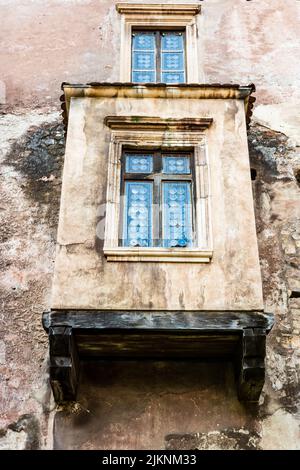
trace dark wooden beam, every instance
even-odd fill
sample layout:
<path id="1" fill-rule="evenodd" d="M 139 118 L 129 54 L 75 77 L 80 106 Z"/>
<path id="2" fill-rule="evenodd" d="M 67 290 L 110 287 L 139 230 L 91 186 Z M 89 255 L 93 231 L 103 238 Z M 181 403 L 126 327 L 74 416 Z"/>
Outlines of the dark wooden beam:
<path id="1" fill-rule="evenodd" d="M 55 399 L 58 403 L 75 399 L 79 372 L 79 359 L 96 358 L 171 358 L 196 358 L 226 360 L 231 359 L 235 362 L 237 369 L 238 396 L 240 400 L 254 402 L 258 400 L 264 383 L 265 370 L 264 366 L 266 335 L 273 325 L 273 315 L 258 311 L 149 311 L 117 311 L 81 310 L 52 310 L 43 314 L 43 326 L 49 334 L 50 350 L 50 378 Z"/>
<path id="2" fill-rule="evenodd" d="M 72 328 L 68 326 L 66 327 L 50 326 L 49 331 L 50 367 L 50 380 L 55 400 L 58 403 L 71 400 L 75 400 L 79 376 L 79 361 L 76 344 L 74 338 Z"/>
<path id="3" fill-rule="evenodd" d="M 258 401 L 264 384 L 265 376 L 265 365 L 266 343 L 266 330 L 258 328 L 255 329 L 249 328 L 244 330 L 242 339 L 241 340 L 241 352 L 238 358 L 239 362 L 238 381 L 238 396 L 241 401 L 254 402 Z"/>
<path id="4" fill-rule="evenodd" d="M 238 349 L 240 341 L 241 335 L 235 334 L 224 334 L 196 332 L 183 332 L 165 331 L 133 330 L 119 331 L 107 330 L 92 334 L 77 332 L 75 336 L 77 346 L 80 357 L 85 358 L 101 357 L 102 358 L 131 358 L 168 359 L 178 359 L 189 358 L 200 359 L 215 358 L 229 360 L 234 356 Z"/>
<path id="5" fill-rule="evenodd" d="M 103 330 L 123 330 L 134 329 L 151 330 L 186 331 L 190 330 L 207 331 L 222 333 L 242 332 L 246 328 L 262 328 L 268 331 L 272 328 L 274 319 L 272 314 L 259 311 L 111 311 L 89 310 L 71 310 L 52 310 L 43 314 L 43 325 L 46 331 L 52 326 L 60 326 L 67 325 L 76 330 L 82 330 L 87 333 L 92 330 L 98 331 Z"/>

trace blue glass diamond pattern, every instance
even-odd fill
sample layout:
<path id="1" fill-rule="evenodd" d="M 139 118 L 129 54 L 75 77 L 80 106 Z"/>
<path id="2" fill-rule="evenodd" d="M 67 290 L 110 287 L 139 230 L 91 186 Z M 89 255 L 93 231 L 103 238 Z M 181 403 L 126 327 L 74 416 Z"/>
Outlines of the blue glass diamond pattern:
<path id="1" fill-rule="evenodd" d="M 133 55 L 133 69 L 136 70 L 154 70 L 155 68 L 155 62 L 154 53 L 149 52 L 134 52 Z"/>
<path id="2" fill-rule="evenodd" d="M 183 156 L 166 156 L 164 157 L 163 158 L 163 173 L 172 174 L 189 174 L 190 172 L 190 161 L 189 157 Z"/>
<path id="3" fill-rule="evenodd" d="M 152 83 L 156 81 L 155 46 L 155 34 L 150 32 L 148 33 L 140 32 L 142 33 L 134 33 L 132 44 L 132 81 L 136 83 Z"/>
<path id="4" fill-rule="evenodd" d="M 124 235 L 123 233 L 124 246 L 137 247 L 146 247 L 151 246 L 152 242 L 152 192 L 153 190 L 152 183 L 148 182 L 125 182 L 125 192 Z"/>
<path id="5" fill-rule="evenodd" d="M 191 183 L 187 182 L 168 183 L 163 183 L 163 242 L 165 247 L 187 247 L 192 245 L 192 216 L 191 193 Z"/>
<path id="6" fill-rule="evenodd" d="M 127 173 L 151 173 L 153 168 L 153 156 L 151 155 L 142 154 L 134 155 L 130 154 L 132 155 L 126 155 L 126 161 L 125 168 Z"/>
<path id="7" fill-rule="evenodd" d="M 132 44 L 132 82 L 139 83 L 154 83 L 157 81 L 170 84 L 185 83 L 185 61 L 184 38 L 184 34 L 179 32 L 165 32 L 161 33 L 161 46 L 160 51 L 156 51 L 156 45 L 155 32 L 148 32 L 142 31 L 133 33 Z M 161 72 L 160 76 L 157 76 L 156 64 L 157 54 L 161 55 L 159 59 Z"/>
<path id="8" fill-rule="evenodd" d="M 185 81 L 185 77 L 184 72 L 176 73 L 172 73 L 168 72 L 166 73 L 162 73 L 162 82 L 165 83 L 171 84 L 184 83 Z"/>
<path id="9" fill-rule="evenodd" d="M 149 50 L 154 51 L 155 49 L 155 37 L 154 33 L 146 33 L 140 32 L 142 33 L 135 32 L 133 38 L 133 50 Z"/>
<path id="10" fill-rule="evenodd" d="M 162 43 L 162 50 L 165 51 L 183 51 L 183 35 L 179 33 L 164 33 L 163 32 L 161 41 Z"/>
<path id="11" fill-rule="evenodd" d="M 171 53 L 163 52 L 162 55 L 162 70 L 165 71 L 183 71 L 184 69 L 183 53 Z"/>
<path id="12" fill-rule="evenodd" d="M 132 74 L 132 82 L 137 83 L 154 83 L 155 81 L 155 72 L 149 72 L 137 71 L 139 72 L 133 71 Z"/>

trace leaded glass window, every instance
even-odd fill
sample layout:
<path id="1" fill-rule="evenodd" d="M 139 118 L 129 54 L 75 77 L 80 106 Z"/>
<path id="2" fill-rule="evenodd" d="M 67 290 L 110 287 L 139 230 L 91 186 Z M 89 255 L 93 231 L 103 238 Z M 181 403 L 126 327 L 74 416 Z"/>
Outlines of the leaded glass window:
<path id="1" fill-rule="evenodd" d="M 159 82 L 172 84 L 185 82 L 186 67 L 185 66 L 185 33 L 182 31 L 134 31 L 132 35 L 132 81 L 138 83 L 152 83 Z"/>
<path id="2" fill-rule="evenodd" d="M 163 182 L 163 243 L 165 247 L 183 247 L 190 246 L 192 240 L 191 199 L 191 182 Z"/>
<path id="3" fill-rule="evenodd" d="M 153 185 L 149 182 L 133 182 L 125 181 L 125 212 L 124 241 L 125 246 L 135 246 L 148 247 L 152 245 L 152 203 Z"/>
<path id="4" fill-rule="evenodd" d="M 194 217 L 193 152 L 167 152 L 158 151 L 137 152 L 129 150 L 123 153 L 122 170 L 122 188 L 123 202 L 122 223 L 120 241 L 120 246 L 137 247 L 152 247 L 179 248 L 190 247 L 194 245 Z"/>

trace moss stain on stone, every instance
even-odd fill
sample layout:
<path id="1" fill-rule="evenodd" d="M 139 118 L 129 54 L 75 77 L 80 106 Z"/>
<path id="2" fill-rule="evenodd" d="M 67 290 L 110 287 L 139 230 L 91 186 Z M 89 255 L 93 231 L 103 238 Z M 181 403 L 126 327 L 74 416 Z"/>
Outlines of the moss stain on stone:
<path id="1" fill-rule="evenodd" d="M 44 222 L 56 230 L 58 220 L 59 206 L 61 187 L 61 178 L 65 145 L 63 130 L 63 125 L 59 123 L 48 123 L 37 127 L 31 127 L 22 138 L 14 142 L 10 150 L 5 159 L 5 164 L 13 167 L 16 171 L 21 173 L 24 177 L 21 187 L 27 197 L 37 203 L 39 209 L 34 213 L 39 222 Z"/>

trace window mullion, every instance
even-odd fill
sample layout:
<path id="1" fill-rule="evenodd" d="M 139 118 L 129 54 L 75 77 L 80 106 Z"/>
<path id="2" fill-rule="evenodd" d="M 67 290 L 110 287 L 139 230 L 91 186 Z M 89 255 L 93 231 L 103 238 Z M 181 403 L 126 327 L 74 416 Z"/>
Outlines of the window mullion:
<path id="1" fill-rule="evenodd" d="M 162 246 L 162 200 L 161 202 L 162 194 L 161 182 L 162 178 L 162 158 L 161 151 L 156 151 L 154 154 L 154 190 L 156 195 L 155 214 L 155 228 L 156 232 L 155 237 L 155 246 L 160 247 Z"/>
<path id="2" fill-rule="evenodd" d="M 156 81 L 157 83 L 161 83 L 162 82 L 161 73 L 161 33 L 162 32 L 158 31 L 156 33 L 157 38 L 156 43 L 156 73 L 157 71 Z"/>
<path id="3" fill-rule="evenodd" d="M 161 208 L 160 197 L 161 199 L 160 190 L 160 177 L 156 174 L 154 175 L 153 184 L 153 247 L 157 247 L 161 246 L 160 225 L 160 214 Z"/>

